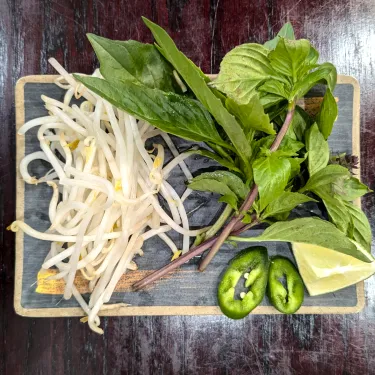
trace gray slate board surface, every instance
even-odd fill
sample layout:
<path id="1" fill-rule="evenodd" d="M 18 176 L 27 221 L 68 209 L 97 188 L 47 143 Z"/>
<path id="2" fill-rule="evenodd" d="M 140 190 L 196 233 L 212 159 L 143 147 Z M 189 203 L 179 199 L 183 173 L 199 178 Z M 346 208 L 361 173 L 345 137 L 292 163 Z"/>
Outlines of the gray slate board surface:
<path id="1" fill-rule="evenodd" d="M 153 289 L 137 292 L 117 293 L 113 295 L 112 302 L 124 302 L 137 306 L 217 306 L 216 292 L 219 279 L 228 262 L 239 249 L 246 248 L 246 243 L 235 247 L 228 245 L 223 247 L 205 273 L 194 272 L 199 259 L 195 259 L 185 266 L 172 277 L 157 284 Z M 78 306 L 74 299 L 68 301 L 62 300 L 60 295 L 44 295 L 35 293 L 36 276 L 49 249 L 49 243 L 31 238 L 24 235 L 24 263 L 21 305 L 25 308 L 60 308 Z M 339 116 L 329 141 L 331 149 L 336 152 L 352 152 L 353 85 L 340 83 L 335 90 L 335 96 L 339 97 Z M 25 210 L 24 215 L 26 223 L 39 230 L 46 230 L 49 226 L 48 205 L 52 189 L 45 184 L 35 185 L 25 185 Z M 187 212 L 190 212 L 190 226 L 195 227 L 211 224 L 223 208 L 212 194 L 194 192 L 186 202 Z M 62 100 L 64 91 L 53 84 L 41 83 L 26 83 L 25 88 L 25 111 L 26 121 L 46 114 L 41 98 L 41 94 Z M 151 238 L 144 246 L 145 257 L 137 258 L 139 269 L 157 269 L 170 262 L 171 252 L 159 238 Z M 311 298 L 306 291 L 304 306 L 355 306 L 357 302 L 356 287 L 352 286 L 337 292 Z M 193 174 L 203 169 L 215 167 L 214 163 L 205 158 L 198 156 L 185 160 Z M 266 243 L 270 255 L 279 254 L 294 259 L 288 243 Z M 176 167 L 168 180 L 180 195 L 183 191 L 185 178 L 180 169 Z M 40 150 L 36 135 L 37 129 L 35 128 L 26 134 L 25 154 Z M 41 176 L 51 167 L 46 163 L 33 162 L 30 175 Z M 192 146 L 189 142 L 173 137 L 174 141 L 180 152 Z M 181 238 L 176 234 L 171 236 L 181 244 Z M 321 96 L 321 93 L 310 93 L 311 96 Z M 261 304 L 269 305 L 266 297 Z M 300 214 L 306 216 L 306 211 Z M 318 210 L 315 206 L 309 207 Z"/>

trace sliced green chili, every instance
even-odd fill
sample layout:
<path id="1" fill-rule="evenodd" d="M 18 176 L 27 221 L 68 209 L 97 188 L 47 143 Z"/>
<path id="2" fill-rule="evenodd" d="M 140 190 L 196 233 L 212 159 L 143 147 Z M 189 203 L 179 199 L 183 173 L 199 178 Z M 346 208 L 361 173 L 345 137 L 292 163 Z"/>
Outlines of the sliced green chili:
<path id="1" fill-rule="evenodd" d="M 279 311 L 286 314 L 291 314 L 296 312 L 302 304 L 304 299 L 304 284 L 296 268 L 290 260 L 281 256 L 272 257 L 269 273 L 268 284 L 268 296 L 273 306 Z M 286 289 L 283 284 L 282 279 L 285 279 Z"/>
<path id="2" fill-rule="evenodd" d="M 250 313 L 263 299 L 266 289 L 268 279 L 269 261 L 266 247 L 255 246 L 257 247 L 251 247 L 240 252 L 231 260 L 229 265 L 224 274 L 218 288 L 218 297 L 219 305 L 223 313 L 230 318 L 235 319 L 241 319 Z M 245 287 L 249 289 L 242 299 L 235 298 L 235 289 L 237 284 L 245 273 L 247 278 L 245 282 Z"/>

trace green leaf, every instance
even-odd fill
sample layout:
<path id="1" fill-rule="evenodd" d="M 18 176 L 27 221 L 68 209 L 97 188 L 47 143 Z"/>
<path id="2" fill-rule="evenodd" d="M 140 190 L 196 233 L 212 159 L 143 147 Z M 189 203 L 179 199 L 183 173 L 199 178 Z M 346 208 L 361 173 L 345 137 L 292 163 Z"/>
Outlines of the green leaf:
<path id="1" fill-rule="evenodd" d="M 350 178 L 350 172 L 345 168 L 339 165 L 329 165 L 322 169 L 309 178 L 305 186 L 299 190 L 300 194 L 306 191 L 311 191 L 315 190 L 321 186 L 329 184 L 334 182 L 341 178 Z"/>
<path id="2" fill-rule="evenodd" d="M 112 104 L 136 117 L 144 120 L 164 131 L 192 141 L 214 142 L 228 148 L 227 142 L 221 139 L 216 129 L 213 121 L 210 115 L 207 111 L 198 101 L 175 94 L 169 93 L 156 89 L 152 89 L 129 81 L 125 85 L 113 82 L 111 83 L 99 78 L 89 77 L 74 75 L 75 78 L 97 94 L 107 100 Z"/>
<path id="3" fill-rule="evenodd" d="M 199 68 L 194 65 L 192 61 L 187 58 L 182 52 L 178 50 L 174 42 L 162 28 L 144 17 L 141 17 L 151 31 L 163 54 L 174 67 L 190 88 L 194 93 L 197 98 L 223 128 L 242 159 L 247 167 L 251 156 L 251 151 L 245 135 L 240 125 L 230 113 L 226 109 L 219 98 L 215 95 L 207 85 L 203 74 Z"/>
<path id="4" fill-rule="evenodd" d="M 282 97 L 286 99 L 288 99 L 289 95 L 289 93 L 286 89 L 284 84 L 282 82 L 272 79 L 274 80 L 269 80 L 267 81 L 262 85 L 258 88 L 258 91 L 277 95 Z"/>
<path id="5" fill-rule="evenodd" d="M 316 123 L 315 123 L 306 131 L 305 136 L 306 148 L 308 153 L 307 157 L 308 161 L 308 168 L 310 177 L 319 171 L 327 166 L 329 159 L 329 147 L 328 143 L 324 138 L 319 129 Z"/>
<path id="6" fill-rule="evenodd" d="M 219 202 L 226 203 L 232 208 L 236 211 L 238 211 L 238 198 L 232 195 L 224 195 L 218 199 Z"/>
<path id="7" fill-rule="evenodd" d="M 293 152 L 291 153 L 296 153 L 306 146 L 302 142 L 292 139 L 291 137 L 285 136 L 284 137 L 280 145 L 280 146 L 279 150 L 288 151 Z"/>
<path id="8" fill-rule="evenodd" d="M 119 82 L 124 83 L 128 81 L 139 82 L 151 88 L 157 88 L 164 91 L 171 92 L 177 91 L 178 86 L 173 75 L 173 68 L 163 57 L 153 45 L 141 43 L 133 40 L 125 41 L 116 41 L 97 36 L 93 34 L 86 34 L 95 51 L 100 63 L 100 71 L 104 78 L 110 82 Z"/>
<path id="9" fill-rule="evenodd" d="M 201 149 L 197 149 L 199 150 L 194 150 L 188 151 L 189 153 L 203 156 L 214 160 L 220 164 L 221 165 L 229 169 L 238 173 L 242 174 L 243 172 L 232 163 L 229 160 L 225 159 L 210 151 Z"/>
<path id="10" fill-rule="evenodd" d="M 343 233 L 347 234 L 352 223 L 350 216 L 347 211 L 347 209 L 344 202 L 331 196 L 328 191 L 329 191 L 329 186 L 325 185 L 312 191 L 321 198 L 327 210 L 328 215 L 331 222 L 336 225 L 338 229 L 342 231 Z"/>
<path id="11" fill-rule="evenodd" d="M 296 106 L 292 122 L 288 130 L 287 136 L 288 134 L 289 136 L 289 132 L 293 132 L 295 135 L 297 140 L 302 141 L 304 140 L 304 137 L 306 129 L 310 126 L 311 122 L 310 116 L 300 107 Z"/>
<path id="12" fill-rule="evenodd" d="M 226 183 L 222 182 L 212 179 L 208 178 L 204 178 L 197 180 L 196 181 L 195 178 L 189 183 L 188 187 L 193 190 L 195 190 L 216 193 L 222 195 L 232 196 L 233 198 L 237 200 L 237 197 L 235 193 L 228 187 Z"/>
<path id="13" fill-rule="evenodd" d="M 258 185 L 260 200 L 259 204 L 261 212 L 273 199 L 275 199 L 283 193 L 289 179 L 291 167 L 289 161 L 284 158 L 279 158 L 271 154 L 270 156 L 258 158 L 253 164 L 253 170 L 255 183 Z"/>
<path id="14" fill-rule="evenodd" d="M 353 224 L 353 230 L 352 237 L 355 241 L 359 243 L 371 254 L 371 248 L 372 236 L 371 227 L 367 217 L 362 210 L 353 204 L 349 202 L 344 202 L 352 220 Z"/>
<path id="15" fill-rule="evenodd" d="M 280 81 L 284 81 L 274 70 L 271 65 L 267 56 L 269 52 L 268 49 L 258 44 L 248 43 L 236 47 L 226 54 L 221 62 L 219 75 L 216 80 L 212 82 L 212 85 L 237 102 L 243 104 L 248 103 L 255 92 L 256 88 L 266 81 L 273 78 Z"/>
<path id="16" fill-rule="evenodd" d="M 301 72 L 305 65 L 306 59 L 309 54 L 310 48 L 310 42 L 305 39 L 296 40 L 292 40 L 281 38 L 280 39 L 275 49 L 268 56 L 272 67 L 277 71 L 283 74 L 292 78 L 293 83 L 296 83 L 301 76 Z"/>
<path id="17" fill-rule="evenodd" d="M 301 163 L 305 161 L 305 158 L 288 158 L 288 162 L 289 161 L 291 165 L 291 169 L 290 178 L 291 179 L 297 176 L 300 172 L 300 167 Z"/>
<path id="18" fill-rule="evenodd" d="M 314 47 L 310 46 L 310 50 L 307 59 L 308 64 L 307 64 L 309 67 L 314 66 L 317 62 L 319 58 L 319 53 Z"/>
<path id="19" fill-rule="evenodd" d="M 328 222 L 315 217 L 301 218 L 285 222 L 278 222 L 273 224 L 264 231 L 262 235 L 255 237 L 229 237 L 229 240 L 245 242 L 274 241 L 311 244 L 328 248 L 353 257 L 365 262 L 369 262 L 373 261 L 373 257 L 364 251 L 362 251 L 334 225 Z"/>
<path id="20" fill-rule="evenodd" d="M 311 88 L 322 81 L 326 82 L 329 89 L 333 92 L 336 84 L 337 78 L 337 73 L 336 69 L 334 65 L 326 62 L 318 66 L 318 68 L 304 77 L 303 79 L 296 83 L 292 92 L 290 96 L 291 100 L 302 98 Z"/>
<path id="21" fill-rule="evenodd" d="M 339 196 L 343 200 L 352 201 L 372 191 L 364 184 L 354 177 L 347 179 L 342 179 L 335 182 L 332 187 L 334 194 Z"/>
<path id="22" fill-rule="evenodd" d="M 338 114 L 338 107 L 334 96 L 328 87 L 325 93 L 321 107 L 316 119 L 318 125 L 320 130 L 326 140 L 332 132 L 333 125 L 337 118 Z"/>
<path id="23" fill-rule="evenodd" d="M 260 97 L 260 101 L 264 109 L 268 109 L 276 105 L 276 104 L 280 104 L 284 101 L 286 103 L 287 103 L 286 99 L 283 97 L 275 94 L 269 93 L 265 94 Z"/>
<path id="24" fill-rule="evenodd" d="M 271 50 L 275 49 L 281 37 L 294 40 L 295 38 L 293 27 L 290 22 L 286 22 L 280 30 L 275 38 L 264 43 L 264 47 L 269 48 L 267 49 Z"/>
<path id="25" fill-rule="evenodd" d="M 271 123 L 270 124 L 269 116 L 264 113 L 264 109 L 260 102 L 259 98 L 256 93 L 251 99 L 248 104 L 239 104 L 231 98 L 227 98 L 225 104 L 228 111 L 236 117 L 243 126 L 244 134 L 248 134 L 251 129 L 262 131 L 268 134 L 275 134 L 275 131 Z"/>
<path id="26" fill-rule="evenodd" d="M 240 178 L 234 174 L 227 171 L 217 170 L 217 171 L 201 173 L 201 174 L 193 179 L 192 182 L 197 182 L 208 179 L 216 181 L 224 184 L 239 198 L 243 199 L 248 195 L 249 190 Z M 227 194 L 229 193 L 224 193 Z"/>
<path id="27" fill-rule="evenodd" d="M 262 216 L 264 218 L 265 218 L 286 212 L 290 211 L 300 204 L 307 202 L 312 201 L 316 202 L 317 201 L 303 194 L 292 192 L 284 192 L 277 198 L 270 203 L 267 207 Z"/>

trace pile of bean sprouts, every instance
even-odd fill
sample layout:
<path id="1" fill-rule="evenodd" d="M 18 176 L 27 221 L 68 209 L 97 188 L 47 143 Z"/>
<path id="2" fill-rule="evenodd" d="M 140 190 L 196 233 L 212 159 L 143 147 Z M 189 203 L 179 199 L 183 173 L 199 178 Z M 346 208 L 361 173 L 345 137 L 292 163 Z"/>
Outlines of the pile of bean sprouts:
<path id="1" fill-rule="evenodd" d="M 40 240 L 51 241 L 50 251 L 42 265 L 43 269 L 58 268 L 58 273 L 49 278 L 65 280 L 64 298 L 69 299 L 74 296 L 86 315 L 90 328 L 96 332 L 102 334 L 98 314 L 102 310 L 125 304 L 108 305 L 120 277 L 129 270 L 136 270 L 137 266 L 133 259 L 137 255 L 143 255 L 142 246 L 147 239 L 157 235 L 166 243 L 173 253 L 174 258 L 189 250 L 190 237 L 204 232 L 208 229 L 190 230 L 188 219 L 183 203 L 192 190 L 186 189 L 181 198 L 167 181 L 168 175 L 178 164 L 188 180 L 193 177 L 183 160 L 189 153 L 180 154 L 167 134 L 113 106 L 79 83 L 53 58 L 50 62 L 60 75 L 54 82 L 66 91 L 63 102 L 47 97 L 41 96 L 49 115 L 28 121 L 19 130 L 18 134 L 23 135 L 33 127 L 39 127 L 37 135 L 41 150 L 25 156 L 20 165 L 20 172 L 25 182 L 31 184 L 46 183 L 53 189 L 48 212 L 51 225 L 46 232 L 38 232 L 22 221 L 14 221 L 9 228 L 14 231 L 21 230 L 28 235 Z M 28 171 L 29 163 L 39 159 L 50 163 L 52 168 L 45 176 L 39 179 L 30 175 Z M 158 135 L 161 136 L 175 158 L 164 166 L 164 146 L 155 143 L 152 150 L 145 149 L 145 141 Z M 88 281 L 90 293 L 88 304 L 73 283 L 78 272 Z M 167 234 L 171 229 L 183 235 L 183 245 L 180 251 Z M 169 207 L 170 214 L 163 209 L 158 200 L 157 193 L 164 197 Z M 79 105 L 71 104 L 73 97 L 86 99 Z M 101 77 L 100 72 L 96 70 L 92 76 Z"/>

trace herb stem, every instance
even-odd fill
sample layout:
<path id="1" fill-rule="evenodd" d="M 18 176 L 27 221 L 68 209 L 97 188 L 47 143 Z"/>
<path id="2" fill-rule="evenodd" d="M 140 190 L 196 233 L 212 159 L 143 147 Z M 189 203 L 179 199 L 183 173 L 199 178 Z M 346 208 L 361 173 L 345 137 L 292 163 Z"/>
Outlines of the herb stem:
<path id="1" fill-rule="evenodd" d="M 220 248 L 232 231 L 237 229 L 236 224 L 240 222 L 243 218 L 243 213 L 248 211 L 251 207 L 255 200 L 258 194 L 258 186 L 254 183 L 247 197 L 242 205 L 240 209 L 240 214 L 232 219 L 224 229 L 218 237 L 211 249 L 206 256 L 202 261 L 199 267 L 199 271 L 204 271 L 219 250 Z M 270 152 L 276 151 L 279 147 L 292 121 L 294 115 L 295 107 L 295 101 L 289 104 L 288 109 L 287 115 L 284 122 L 273 143 L 270 148 Z"/>
<path id="2" fill-rule="evenodd" d="M 216 235 L 218 231 L 222 228 L 225 223 L 230 216 L 233 210 L 230 206 L 231 205 L 226 205 L 225 209 L 223 211 L 216 222 L 204 233 L 196 238 L 196 241 L 194 242 L 194 246 L 199 246 L 202 241 L 207 240 L 211 238 Z"/>
<path id="3" fill-rule="evenodd" d="M 171 262 L 165 266 L 149 275 L 137 282 L 133 284 L 132 288 L 136 291 L 142 289 L 151 283 L 155 281 L 177 268 L 191 259 L 196 256 L 200 255 L 206 250 L 210 248 L 216 241 L 217 237 L 212 238 L 207 240 L 201 244 L 185 253 L 175 260 Z M 259 224 L 258 218 L 256 222 L 246 225 L 242 228 L 235 232 L 231 233 L 236 236 L 249 229 L 249 227 Z"/>

